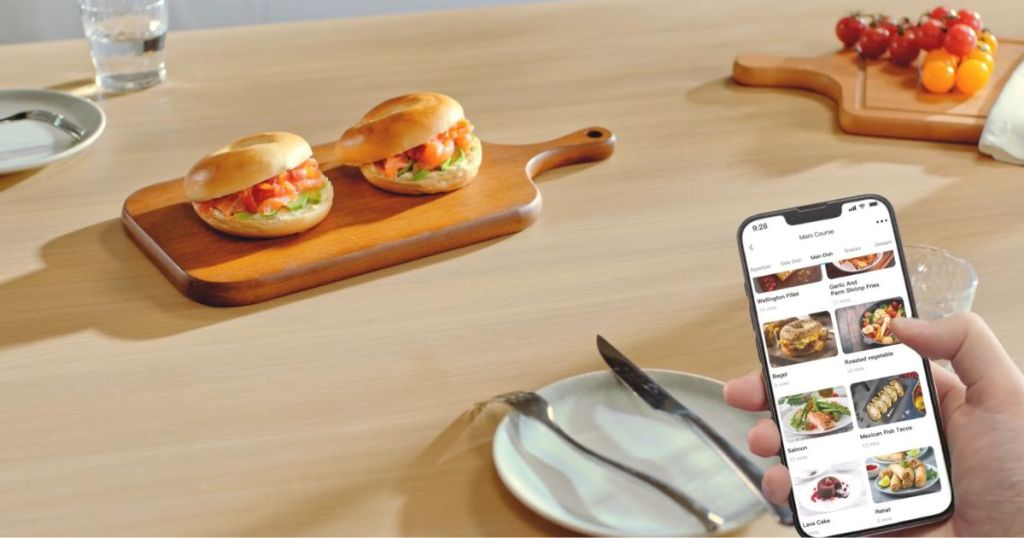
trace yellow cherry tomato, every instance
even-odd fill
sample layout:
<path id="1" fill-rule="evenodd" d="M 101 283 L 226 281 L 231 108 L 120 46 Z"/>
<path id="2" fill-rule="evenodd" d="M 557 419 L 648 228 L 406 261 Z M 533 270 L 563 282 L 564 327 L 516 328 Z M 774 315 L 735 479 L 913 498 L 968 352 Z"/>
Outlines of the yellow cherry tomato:
<path id="1" fill-rule="evenodd" d="M 936 60 L 934 61 L 926 61 L 925 65 L 921 68 L 921 82 L 927 90 L 933 93 L 948 93 L 952 88 L 956 81 L 956 69 L 943 61 Z"/>
<path id="2" fill-rule="evenodd" d="M 946 63 L 954 67 L 955 68 L 960 62 L 960 57 L 946 51 L 944 48 L 942 47 L 929 51 L 925 57 L 924 64 L 936 61 Z"/>
<path id="3" fill-rule="evenodd" d="M 965 61 L 975 59 L 979 60 L 986 64 L 989 68 L 990 72 L 994 71 L 995 67 L 994 59 L 992 55 L 986 52 L 979 50 L 975 50 L 963 59 Z"/>
<path id="4" fill-rule="evenodd" d="M 984 31 L 979 38 L 979 43 L 985 43 L 991 48 L 991 52 L 994 56 L 996 54 L 998 47 L 998 41 L 995 35 L 988 31 Z"/>
<path id="5" fill-rule="evenodd" d="M 976 59 L 969 59 L 963 63 L 956 72 L 956 77 L 955 84 L 958 90 L 968 95 L 976 93 L 986 85 L 991 75 L 991 71 L 988 66 L 983 61 Z"/>
<path id="6" fill-rule="evenodd" d="M 943 61 L 931 61 L 924 64 L 920 73 L 921 82 L 927 90 L 933 93 L 948 93 L 954 86 L 956 79 L 956 69 L 950 64 Z"/>
<path id="7" fill-rule="evenodd" d="M 991 54 L 994 54 L 994 51 L 990 45 L 982 41 L 979 41 L 976 46 L 976 50 L 977 50 Z"/>

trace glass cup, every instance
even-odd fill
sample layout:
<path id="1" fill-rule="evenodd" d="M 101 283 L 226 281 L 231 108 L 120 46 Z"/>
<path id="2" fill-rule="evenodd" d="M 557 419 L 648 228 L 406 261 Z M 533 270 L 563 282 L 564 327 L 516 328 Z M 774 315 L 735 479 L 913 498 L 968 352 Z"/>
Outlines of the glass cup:
<path id="1" fill-rule="evenodd" d="M 158 84 L 166 78 L 164 49 L 167 26 L 167 8 L 165 0 L 79 0 L 85 34 L 90 44 L 92 59 L 96 72 L 96 85 L 103 90 L 117 92 L 134 91 Z"/>
<path id="2" fill-rule="evenodd" d="M 917 316 L 922 319 L 937 319 L 953 314 L 970 310 L 978 283 L 978 277 L 970 263 L 944 250 L 934 247 L 918 245 L 909 245 L 904 248 L 907 269 L 910 277 L 917 308 Z M 949 360 L 937 359 L 932 361 L 947 370 L 953 370 Z"/>
<path id="3" fill-rule="evenodd" d="M 917 315 L 922 319 L 935 319 L 970 310 L 978 283 L 978 276 L 971 264 L 947 251 L 934 247 L 918 245 L 907 245 L 905 250 L 907 269 L 910 277 L 917 308 Z"/>

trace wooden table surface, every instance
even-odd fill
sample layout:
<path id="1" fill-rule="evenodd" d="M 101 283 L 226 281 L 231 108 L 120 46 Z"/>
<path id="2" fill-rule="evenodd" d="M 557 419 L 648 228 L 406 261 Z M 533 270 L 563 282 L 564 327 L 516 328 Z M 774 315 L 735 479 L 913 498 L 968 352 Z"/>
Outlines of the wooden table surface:
<path id="1" fill-rule="evenodd" d="M 738 87 L 728 79 L 733 56 L 742 52 L 813 54 L 835 47 L 834 21 L 852 7 L 879 10 L 891 1 L 791 3 L 719 0 L 712 2 L 572 2 L 175 33 L 167 39 L 169 80 L 147 91 L 98 100 L 108 115 L 107 131 L 92 148 L 69 160 L 31 172 L 0 177 L 0 425 L 0 526 L 5 534 L 294 534 L 523 535 L 567 533 L 528 511 L 501 486 L 488 455 L 495 417 L 465 417 L 473 403 L 507 390 L 536 388 L 568 376 L 602 368 L 593 339 L 600 331 L 644 365 L 728 378 L 757 367 L 734 238 L 737 224 L 753 212 L 866 192 L 882 193 L 894 202 L 906 242 L 946 247 L 975 263 L 981 282 L 975 304 L 1018 359 L 1023 357 L 1024 170 L 981 157 L 972 146 L 851 136 L 838 131 L 832 102 L 811 93 Z M 331 140 L 381 98 L 420 89 L 456 95 L 485 140 L 527 144 L 591 125 L 607 126 L 619 136 L 618 152 L 607 162 L 554 171 L 540 181 L 545 206 L 538 222 L 519 234 L 249 307 L 223 309 L 201 306 L 181 296 L 126 237 L 118 219 L 124 197 L 142 186 L 181 175 L 203 153 L 241 135 L 262 130 L 292 130 L 315 142 Z M 0 46 L 0 88 L 53 87 L 87 94 L 92 70 L 85 40 Z M 973 4 L 1001 35 L 1024 35 L 1024 16 L 1016 0 L 990 0 Z M 791 534 L 763 518 L 744 531 L 755 534 Z M 934 2 L 914 1 L 899 4 L 910 15 Z"/>

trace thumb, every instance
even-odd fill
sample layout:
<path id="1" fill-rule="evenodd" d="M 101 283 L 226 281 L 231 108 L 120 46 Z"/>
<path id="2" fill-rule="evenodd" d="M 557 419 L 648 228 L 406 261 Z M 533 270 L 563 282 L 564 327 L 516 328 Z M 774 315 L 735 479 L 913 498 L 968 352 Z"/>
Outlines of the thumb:
<path id="1" fill-rule="evenodd" d="M 967 387 L 969 395 L 978 394 L 986 404 L 1007 398 L 1020 398 L 1024 393 L 1024 375 L 1010 357 L 981 317 L 973 313 L 962 313 L 932 321 L 924 321 L 911 318 L 893 320 L 892 327 L 895 335 L 906 344 L 924 356 L 939 359 L 949 359 L 958 375 Z"/>

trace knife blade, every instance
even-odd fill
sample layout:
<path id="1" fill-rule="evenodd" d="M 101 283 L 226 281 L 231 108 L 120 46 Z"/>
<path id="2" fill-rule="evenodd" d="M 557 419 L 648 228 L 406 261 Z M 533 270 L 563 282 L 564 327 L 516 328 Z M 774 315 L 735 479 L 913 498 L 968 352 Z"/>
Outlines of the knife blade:
<path id="1" fill-rule="evenodd" d="M 605 339 L 598 334 L 597 343 L 599 352 L 617 378 L 652 408 L 672 415 L 693 426 L 700 437 L 714 449 L 733 469 L 744 481 L 748 487 L 762 502 L 780 523 L 787 525 L 793 525 L 793 514 L 789 507 L 777 505 L 766 498 L 761 489 L 761 483 L 764 473 L 759 467 L 732 445 L 698 415 L 677 400 Z"/>

